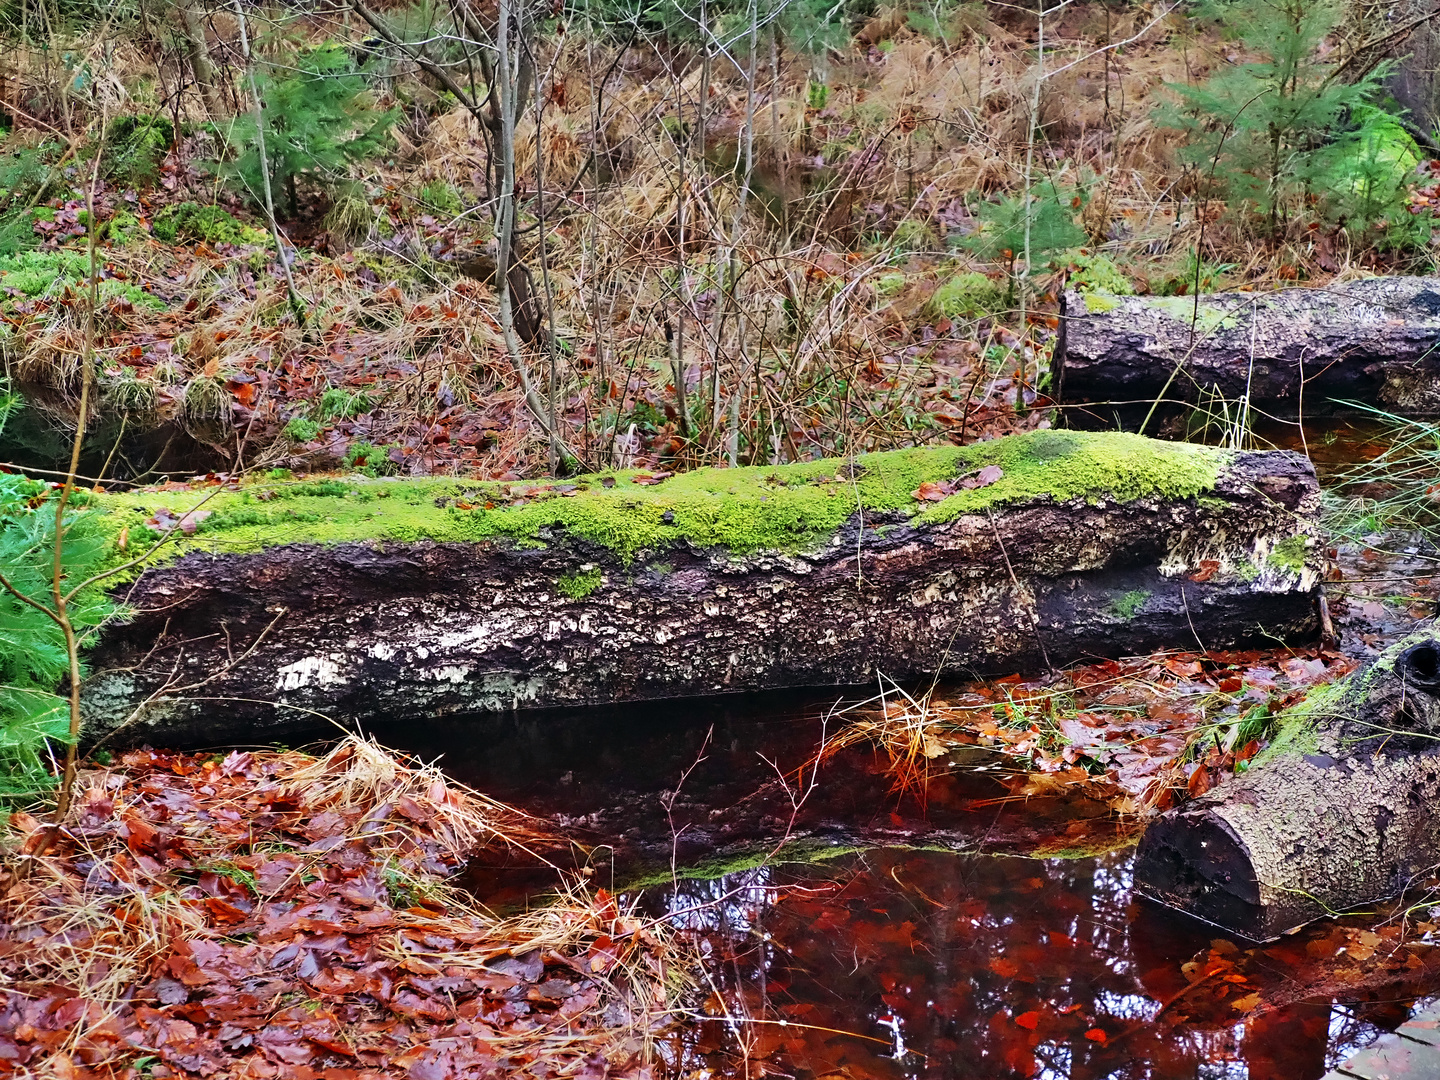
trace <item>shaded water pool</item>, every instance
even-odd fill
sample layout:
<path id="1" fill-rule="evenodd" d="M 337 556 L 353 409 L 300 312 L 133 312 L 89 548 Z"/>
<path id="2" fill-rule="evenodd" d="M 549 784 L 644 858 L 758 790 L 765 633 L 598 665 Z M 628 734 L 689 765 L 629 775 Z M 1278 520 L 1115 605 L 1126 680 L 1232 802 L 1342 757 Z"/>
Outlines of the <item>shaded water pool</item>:
<path id="1" fill-rule="evenodd" d="M 691 997 L 696 1015 L 661 1046 L 671 1074 L 684 1076 L 907 1077 L 1315 1080 L 1349 1053 L 1406 1020 L 1415 1001 L 1440 990 L 1440 950 L 1402 942 L 1401 920 L 1377 913 L 1320 923 L 1260 948 L 1134 897 L 1129 869 L 1136 824 L 1074 788 L 1047 790 L 982 750 L 937 762 L 923 793 L 895 791 L 882 755 L 855 747 L 817 769 L 808 764 L 826 731 L 826 701 L 791 697 L 697 703 L 564 715 L 457 720 L 375 732 L 384 742 L 440 761 L 453 776 L 496 797 L 562 823 L 575 843 L 540 855 L 631 898 L 646 912 L 700 937 L 708 960 Z M 555 869 L 525 854 L 472 865 L 467 882 L 482 900 L 502 911 L 540 900 L 557 885 Z"/>

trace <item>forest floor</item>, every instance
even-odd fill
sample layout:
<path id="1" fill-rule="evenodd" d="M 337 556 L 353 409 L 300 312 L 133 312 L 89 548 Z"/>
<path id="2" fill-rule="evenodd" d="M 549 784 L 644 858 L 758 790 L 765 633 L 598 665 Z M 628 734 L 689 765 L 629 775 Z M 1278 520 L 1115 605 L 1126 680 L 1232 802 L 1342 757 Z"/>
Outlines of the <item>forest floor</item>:
<path id="1" fill-rule="evenodd" d="M 0 1068 L 24 1075 L 74 1078 L 186 1076 L 328 1078 L 568 1075 L 584 1077 L 649 1075 L 650 1042 L 670 1019 L 668 1005 L 690 977 L 672 931 L 604 893 L 581 886 L 529 914 L 500 920 L 446 880 L 490 844 L 525 846 L 549 839 L 541 822 L 471 793 L 432 769 L 414 767 L 370 743 L 351 737 L 320 759 L 292 751 L 239 751 L 218 755 L 134 751 L 82 773 L 76 812 L 60 831 L 23 813 L 10 818 L 19 847 L 5 861 Z"/>

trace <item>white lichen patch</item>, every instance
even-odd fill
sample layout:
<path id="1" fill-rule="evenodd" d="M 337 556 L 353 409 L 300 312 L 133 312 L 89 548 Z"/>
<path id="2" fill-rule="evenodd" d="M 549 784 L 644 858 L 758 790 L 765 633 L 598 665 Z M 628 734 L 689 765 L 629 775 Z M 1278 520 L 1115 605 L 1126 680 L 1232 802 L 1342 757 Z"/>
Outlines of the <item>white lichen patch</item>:
<path id="1" fill-rule="evenodd" d="M 309 686 L 325 686 L 338 684 L 344 681 L 340 676 L 340 665 L 332 658 L 320 656 L 311 656 L 277 668 L 276 689 L 284 691 L 294 690 Z"/>

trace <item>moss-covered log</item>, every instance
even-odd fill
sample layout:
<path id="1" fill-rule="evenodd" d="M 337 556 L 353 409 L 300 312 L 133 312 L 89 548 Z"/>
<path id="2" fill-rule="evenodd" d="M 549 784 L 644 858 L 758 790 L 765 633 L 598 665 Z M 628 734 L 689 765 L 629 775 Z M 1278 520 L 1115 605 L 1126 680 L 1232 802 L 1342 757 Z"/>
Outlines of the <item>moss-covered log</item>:
<path id="1" fill-rule="evenodd" d="M 1270 293 L 1224 293 L 1193 297 L 1120 297 L 1071 291 L 1065 297 L 1064 343 L 1056 362 L 1056 390 L 1065 404 L 1095 406 L 1072 411 L 1076 422 L 1130 423 L 1159 398 L 1172 403 L 1195 403 L 1219 397 L 1235 403 L 1248 393 L 1251 403 L 1269 412 L 1310 415 L 1334 410 L 1335 402 L 1358 401 L 1401 414 L 1426 415 L 1440 412 L 1440 277 L 1392 277 L 1360 281 L 1319 289 L 1299 288 Z"/>
<path id="2" fill-rule="evenodd" d="M 122 592 L 134 617 L 105 633 L 93 652 L 85 704 L 92 735 L 129 721 L 127 738 L 181 740 L 256 737 L 323 714 L 358 719 L 659 699 L 781 687 L 861 684 L 879 670 L 903 680 L 950 672 L 1034 669 L 1090 656 L 1301 637 L 1314 632 L 1316 485 L 1309 462 L 1288 453 L 1239 453 L 1127 436 L 1044 431 L 972 446 L 919 449 L 772 468 L 702 470 L 667 478 L 624 473 L 545 484 L 341 480 L 297 485 L 259 484 L 216 496 L 194 534 Z M 112 522 L 133 521 L 126 543 L 136 547 L 140 521 L 174 522 L 197 496 L 165 492 L 105 498 Z"/>
<path id="3" fill-rule="evenodd" d="M 1243 773 L 1153 823 L 1142 838 L 1134 872 L 1138 888 L 1151 897 L 1256 940 L 1270 938 L 1316 917 L 1398 895 L 1421 873 L 1440 863 L 1440 654 L 1440 637 L 1423 633 L 1401 641 L 1343 683 L 1318 691 L 1283 720 L 1274 743 Z"/>

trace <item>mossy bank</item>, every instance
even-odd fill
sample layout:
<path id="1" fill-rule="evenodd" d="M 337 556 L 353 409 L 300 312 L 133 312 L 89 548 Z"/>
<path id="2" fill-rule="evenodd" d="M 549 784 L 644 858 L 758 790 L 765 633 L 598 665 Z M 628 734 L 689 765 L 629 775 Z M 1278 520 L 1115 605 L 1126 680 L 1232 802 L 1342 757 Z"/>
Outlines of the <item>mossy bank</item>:
<path id="1" fill-rule="evenodd" d="M 623 472 L 544 483 L 485 484 L 458 480 L 265 479 L 231 489 L 172 489 L 98 498 L 117 561 L 138 559 L 165 534 L 170 539 L 127 572 L 131 622 L 106 631 L 96 649 L 87 705 L 94 733 L 125 723 L 131 738 L 218 738 L 213 712 L 192 698 L 226 697 L 226 722 L 251 734 L 311 723 L 318 712 L 346 720 L 640 700 L 782 687 L 863 684 L 879 670 L 903 680 L 948 671 L 1033 669 L 1087 655 L 1133 653 L 1190 642 L 1197 631 L 1214 645 L 1312 633 L 1318 493 L 1310 464 L 1292 453 L 1240 453 L 1112 435 L 1043 431 L 973 446 L 918 449 L 771 468 L 705 470 L 674 476 Z"/>

